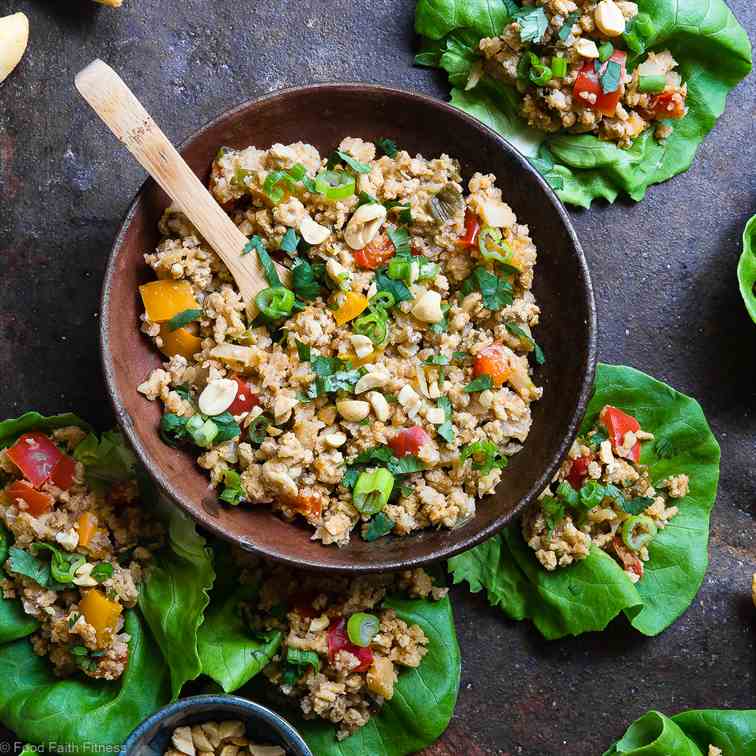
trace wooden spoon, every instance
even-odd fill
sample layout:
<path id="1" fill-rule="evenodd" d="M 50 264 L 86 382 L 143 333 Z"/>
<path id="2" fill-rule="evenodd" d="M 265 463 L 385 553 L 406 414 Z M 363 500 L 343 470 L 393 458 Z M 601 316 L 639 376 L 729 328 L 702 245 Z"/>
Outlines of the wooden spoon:
<path id="1" fill-rule="evenodd" d="M 80 93 L 114 134 L 178 206 L 228 267 L 246 304 L 253 307 L 256 294 L 269 286 L 256 253 L 241 254 L 248 241 L 190 168 L 129 88 L 112 68 L 97 58 L 76 75 L 75 84 Z M 290 271 L 276 263 L 281 280 L 285 283 L 289 281 Z"/>

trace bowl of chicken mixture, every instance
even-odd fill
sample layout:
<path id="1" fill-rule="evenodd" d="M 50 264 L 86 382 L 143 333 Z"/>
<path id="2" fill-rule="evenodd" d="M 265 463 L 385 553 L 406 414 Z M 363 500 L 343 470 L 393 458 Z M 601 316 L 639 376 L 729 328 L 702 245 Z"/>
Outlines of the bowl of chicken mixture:
<path id="1" fill-rule="evenodd" d="M 656 139 L 668 137 L 673 127 L 670 122 L 685 117 L 687 88 L 677 68 L 677 62 L 669 50 L 646 51 L 644 39 L 654 30 L 650 18 L 639 11 L 637 3 L 622 0 L 525 0 L 523 6 L 498 37 L 481 38 L 479 45 L 483 58 L 474 68 L 468 86 L 474 86 L 484 70 L 516 89 L 521 95 L 520 112 L 531 127 L 547 132 L 589 133 L 627 148 L 646 131 L 653 128 Z"/>
<path id="2" fill-rule="evenodd" d="M 212 167 L 209 189 L 249 240 L 240 254 L 257 254 L 269 284 L 247 309 L 227 269 L 178 209 L 168 208 L 160 223 L 162 242 L 144 257 L 156 279 L 139 287 L 144 307 L 141 328 L 167 360 L 137 388 L 149 400 L 162 402 L 161 439 L 191 451 L 225 506 L 269 506 L 288 520 L 304 519 L 322 544 L 346 545 L 354 535 L 372 541 L 387 534 L 406 535 L 427 528 L 455 528 L 475 517 L 476 500 L 493 492 L 511 455 L 522 449 L 531 425 L 531 404 L 542 396 L 531 374 L 544 357 L 532 334 L 540 312 L 531 290 L 537 254 L 527 226 L 518 223 L 493 175 L 475 173 L 464 183 L 458 161 L 446 155 L 430 158 L 408 153 L 386 138 L 371 142 L 348 136 L 328 156 L 306 143 L 219 150 Z"/>
<path id="3" fill-rule="evenodd" d="M 140 506 L 138 487 L 133 479 L 110 483 L 88 478 L 83 463 L 110 442 L 108 433 L 101 440 L 74 425 L 47 432 L 34 431 L 25 433 L 0 453 L 0 589 L 6 599 L 19 599 L 22 611 L 37 628 L 30 641 L 36 654 L 48 657 L 57 676 L 69 676 L 80 672 L 88 677 L 114 680 L 119 678 L 127 667 L 130 635 L 123 632 L 124 610 L 136 605 L 139 587 L 155 550 L 164 538 L 161 525 L 148 517 Z"/>

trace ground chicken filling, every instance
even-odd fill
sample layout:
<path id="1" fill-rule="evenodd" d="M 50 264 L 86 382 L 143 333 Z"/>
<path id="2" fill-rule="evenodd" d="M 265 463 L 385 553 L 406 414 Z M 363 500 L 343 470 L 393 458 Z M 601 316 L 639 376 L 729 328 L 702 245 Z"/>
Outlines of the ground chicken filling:
<path id="1" fill-rule="evenodd" d="M 653 487 L 647 466 L 640 463 L 641 444 L 655 439 L 653 435 L 641 429 L 637 419 L 608 404 L 601 411 L 597 427 L 585 436 L 577 439 L 549 489 L 523 519 L 523 534 L 539 561 L 549 571 L 588 557 L 592 543 L 612 555 L 634 583 L 644 575 L 644 564 L 649 558 L 648 546 L 653 539 L 680 510 L 670 500 L 682 499 L 688 494 L 689 478 L 683 474 L 670 476 Z"/>
<path id="2" fill-rule="evenodd" d="M 304 517 L 324 544 L 347 544 L 355 527 L 367 541 L 389 533 L 404 535 L 426 527 L 456 527 L 475 515 L 476 498 L 492 493 L 509 456 L 521 449 L 531 426 L 530 404 L 542 395 L 531 379 L 530 353 L 538 363 L 544 359 L 530 332 L 540 316 L 531 289 L 537 253 L 526 226 L 519 224 L 491 175 L 476 174 L 464 186 L 457 161 L 445 155 L 433 160 L 408 154 L 386 139 L 375 144 L 348 136 L 327 160 L 308 144 L 275 145 L 269 149 L 220 150 L 212 168 L 210 189 L 249 240 L 243 254 L 257 254 L 271 286 L 257 296 L 255 312 L 248 312 L 225 266 L 180 213 L 169 209 L 160 224 L 164 238 L 155 253 L 144 256 L 158 279 L 140 288 L 145 307 L 142 329 L 169 360 L 138 388 L 143 395 L 164 405 L 160 434 L 167 443 L 191 445 L 225 503 L 269 504 L 286 518 Z M 277 273 L 274 260 L 291 269 L 291 275 Z"/>
<path id="3" fill-rule="evenodd" d="M 479 44 L 484 60 L 474 68 L 468 86 L 474 86 L 484 70 L 518 89 L 522 96 L 521 113 L 531 127 L 548 132 L 591 133 L 627 149 L 647 129 L 655 126 L 655 136 L 660 139 L 668 137 L 673 128 L 664 121 L 682 118 L 686 113 L 687 87 L 676 70 L 677 63 L 668 50 L 646 53 L 644 40 L 654 34 L 650 17 L 639 13 L 637 3 L 621 0 L 524 0 L 524 7 L 498 37 L 482 39 Z M 627 63 L 629 58 L 634 61 L 632 71 Z"/>
<path id="4" fill-rule="evenodd" d="M 4 599 L 19 599 L 25 613 L 36 619 L 41 625 L 31 638 L 33 649 L 39 656 L 48 656 L 57 675 L 68 676 L 79 670 L 91 678 L 118 679 L 127 665 L 129 636 L 121 631 L 124 624 L 123 609 L 136 605 L 139 585 L 152 548 L 160 544 L 160 527 L 146 520 L 138 503 L 138 491 L 134 481 L 112 485 L 106 492 L 93 490 L 85 481 L 85 468 L 75 457 L 77 448 L 88 434 L 74 426 L 57 429 L 50 435 L 35 432 L 23 434 L 14 445 L 0 451 L 0 584 Z"/>
<path id="5" fill-rule="evenodd" d="M 337 725 L 337 739 L 346 738 L 368 722 L 393 695 L 402 669 L 419 667 L 427 651 L 428 639 L 420 626 L 408 624 L 383 603 L 387 595 L 400 593 L 413 597 L 439 601 L 449 589 L 435 587 L 429 575 L 421 569 L 389 574 L 353 578 L 296 573 L 287 568 L 274 567 L 242 574 L 242 580 L 251 580 L 263 586 L 257 603 L 246 608 L 245 613 L 253 630 L 261 632 L 281 630 L 284 638 L 280 652 L 263 672 L 282 694 L 297 701 L 306 719 L 322 718 Z"/>

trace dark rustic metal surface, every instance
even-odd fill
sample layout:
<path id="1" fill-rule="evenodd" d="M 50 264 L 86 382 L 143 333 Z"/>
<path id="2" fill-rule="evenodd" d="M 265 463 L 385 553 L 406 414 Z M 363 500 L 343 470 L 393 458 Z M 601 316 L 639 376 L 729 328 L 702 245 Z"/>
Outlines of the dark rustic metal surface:
<path id="1" fill-rule="evenodd" d="M 480 597 L 453 590 L 464 663 L 462 688 L 454 722 L 433 754 L 505 754 L 594 756 L 634 718 L 653 706 L 671 712 L 693 707 L 753 707 L 756 703 L 754 648 L 756 613 L 750 602 L 750 574 L 756 570 L 756 332 L 737 294 L 735 272 L 741 228 L 754 211 L 754 107 L 756 88 L 753 75 L 732 94 L 726 114 L 702 147 L 692 171 L 657 188 L 638 206 L 624 203 L 573 214 L 592 269 L 599 307 L 601 359 L 636 366 L 700 399 L 723 449 L 722 480 L 712 525 L 711 566 L 700 594 L 683 619 L 657 639 L 644 639 L 618 620 L 607 632 L 546 644 L 528 624 L 507 621 Z M 106 255 L 129 200 L 144 178 L 140 169 L 126 157 L 73 91 L 73 75 L 94 57 L 102 57 L 121 71 L 174 141 L 181 140 L 203 122 L 237 102 L 280 87 L 326 80 L 363 80 L 397 85 L 444 97 L 442 78 L 412 66 L 412 0 L 127 0 L 119 12 L 92 6 L 84 0 L 0 0 L 0 16 L 21 9 L 31 18 L 31 44 L 20 67 L 0 89 L 0 380 L 0 418 L 33 408 L 47 413 L 71 408 L 105 427 L 112 421 L 100 371 L 96 340 L 99 291 Z M 745 28 L 756 29 L 756 10 L 751 0 L 730 0 Z"/>

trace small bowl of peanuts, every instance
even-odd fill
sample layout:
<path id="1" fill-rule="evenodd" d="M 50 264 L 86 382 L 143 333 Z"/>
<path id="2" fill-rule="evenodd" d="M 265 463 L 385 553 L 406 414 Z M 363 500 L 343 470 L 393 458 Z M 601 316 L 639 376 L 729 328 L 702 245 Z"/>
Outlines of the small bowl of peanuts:
<path id="1" fill-rule="evenodd" d="M 314 756 L 305 742 L 288 722 L 270 709 L 244 698 L 226 695 L 200 695 L 183 699 L 163 708 L 141 723 L 130 735 L 122 746 L 119 756 Z"/>

